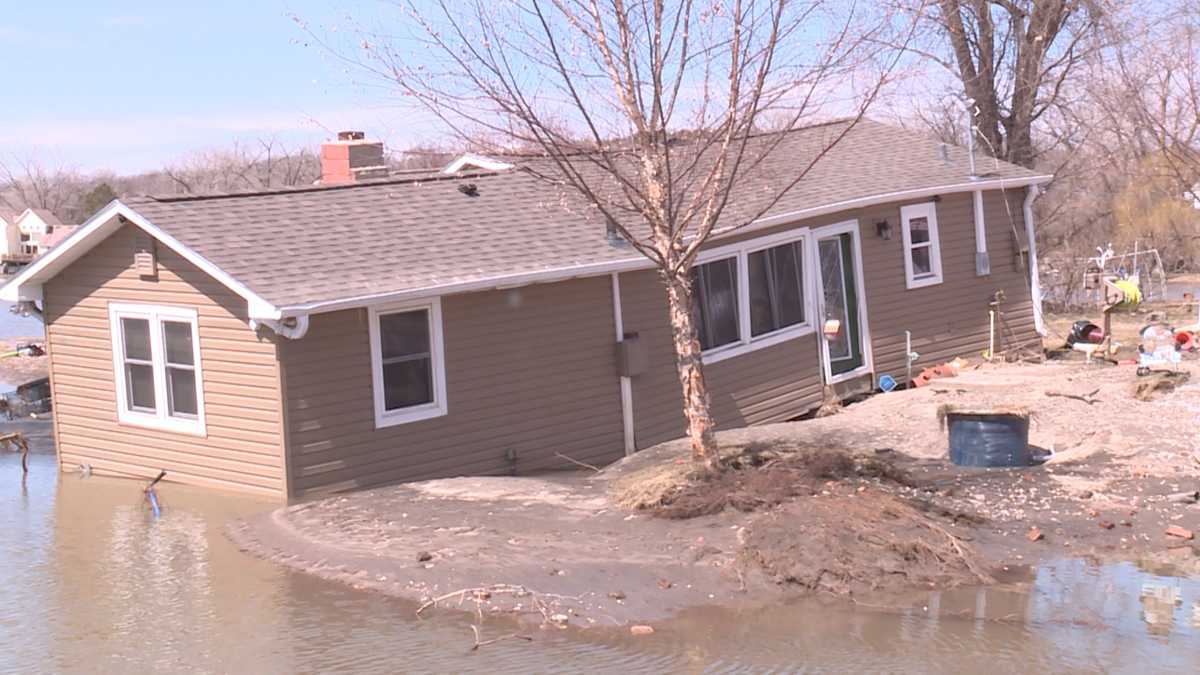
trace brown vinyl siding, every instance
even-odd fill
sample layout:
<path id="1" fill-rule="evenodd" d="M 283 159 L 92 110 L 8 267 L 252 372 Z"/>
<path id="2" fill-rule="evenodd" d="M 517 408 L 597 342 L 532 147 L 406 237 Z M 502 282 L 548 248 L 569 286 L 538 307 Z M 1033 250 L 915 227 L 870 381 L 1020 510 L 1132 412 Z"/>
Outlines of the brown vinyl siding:
<path id="1" fill-rule="evenodd" d="M 622 456 L 622 429 L 610 280 L 607 276 L 558 283 L 443 297 L 442 304 L 448 415 L 375 429 L 367 310 L 361 309 L 314 315 L 305 338 L 282 344 L 292 476 L 295 495 L 347 490 L 392 482 L 459 475 L 520 473 L 569 466 L 557 453 L 588 463 L 606 463 Z M 510 449 L 518 454 L 515 468 L 505 456 Z"/>
<path id="2" fill-rule="evenodd" d="M 994 291 L 1004 289 L 1006 297 L 997 326 L 997 350 L 1026 345 L 1039 349 L 1026 273 L 1017 267 L 1012 226 L 1024 231 L 1022 204 L 1025 190 L 1009 191 L 1007 207 L 1000 191 L 983 193 L 991 274 L 979 278 L 975 273 L 975 236 L 972 194 L 949 194 L 936 203 L 944 283 L 912 290 L 906 288 L 900 215 L 901 205 L 930 201 L 919 200 L 848 211 L 752 233 L 743 233 L 713 241 L 713 247 L 803 227 L 816 228 L 855 219 L 859 224 L 865 293 L 875 373 L 890 373 L 902 381 L 905 370 L 905 329 L 912 332 L 914 350 L 921 354 L 915 369 L 960 357 L 979 357 L 988 345 L 988 304 Z M 817 335 L 813 334 L 723 360 L 704 367 L 719 429 L 786 420 L 819 406 L 822 400 L 822 368 Z M 650 371 L 633 378 L 635 436 L 638 449 L 684 435 L 685 427 L 664 292 L 655 272 L 643 271 L 621 274 L 624 331 L 638 332 L 648 348 Z M 892 225 L 892 239 L 878 238 L 874 224 L 884 219 Z M 858 390 L 847 385 L 838 391 Z"/>
<path id="3" fill-rule="evenodd" d="M 1008 210 L 1000 192 L 984 192 L 984 206 L 991 274 L 976 276 L 973 200 L 970 194 L 947 195 L 936 203 L 944 283 L 911 290 L 906 289 L 900 221 L 900 204 L 864 211 L 859 217 L 863 246 L 863 258 L 875 373 L 890 373 L 902 381 L 905 370 L 905 330 L 912 331 L 913 349 L 921 355 L 914 368 L 942 363 L 958 357 L 979 358 L 988 346 L 989 330 L 988 305 L 995 290 L 1005 291 L 1002 319 L 997 321 L 997 351 L 1026 345 L 1040 351 L 1026 273 L 1017 267 L 1012 225 L 1024 232 L 1022 205 L 1024 190 L 1008 192 Z M 893 226 L 893 239 L 884 241 L 875 235 L 873 223 L 886 218 Z"/>
<path id="4" fill-rule="evenodd" d="M 165 247 L 158 246 L 158 278 L 144 279 L 134 270 L 134 225 L 123 227 L 43 286 L 60 464 L 69 468 L 87 463 L 97 472 L 150 477 L 165 468 L 170 480 L 283 497 L 285 492 L 281 435 L 279 370 L 274 343 L 259 339 L 249 327 L 245 301 Z M 118 419 L 108 306 L 113 301 L 192 308 L 197 311 L 207 437 L 119 424 Z"/>
<path id="5" fill-rule="evenodd" d="M 820 404 L 822 391 L 817 338 L 814 333 L 704 366 L 711 398 L 713 414 L 719 428 L 730 428 L 791 419 Z M 685 432 L 681 390 L 674 362 L 674 350 L 663 284 L 654 270 L 620 274 L 623 326 L 625 333 L 637 332 L 647 348 L 649 367 L 646 372 L 632 378 L 635 442 L 639 449 L 682 436 Z"/>

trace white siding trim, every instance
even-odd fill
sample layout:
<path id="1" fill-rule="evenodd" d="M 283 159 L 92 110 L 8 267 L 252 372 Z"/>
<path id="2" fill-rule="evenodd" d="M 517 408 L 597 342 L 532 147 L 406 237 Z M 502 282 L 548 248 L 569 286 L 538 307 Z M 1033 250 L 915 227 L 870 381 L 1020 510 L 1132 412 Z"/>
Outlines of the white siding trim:
<path id="1" fill-rule="evenodd" d="M 1036 331 L 1043 336 L 1047 335 L 1043 311 L 1042 294 L 1040 283 L 1036 242 L 1036 227 L 1033 212 L 1033 204 L 1042 191 L 1038 185 L 1030 185 L 1027 190 L 1027 194 L 1023 204 L 1023 208 L 1029 253 L 1028 260 L 1030 279 L 1032 307 L 1033 306 Z"/>
<path id="2" fill-rule="evenodd" d="M 112 303 L 108 305 L 118 422 L 124 424 L 198 436 L 206 436 L 205 412 L 198 315 L 196 309 L 154 305 L 125 303 Z M 194 370 L 196 383 L 197 411 L 196 420 L 169 416 L 166 372 L 164 335 L 162 324 L 164 319 L 189 323 L 192 329 Z M 147 319 L 149 325 L 156 404 L 156 413 L 139 412 L 129 409 L 123 342 L 123 331 L 119 321 L 122 317 Z"/>
<path id="3" fill-rule="evenodd" d="M 868 303 L 862 257 L 861 235 L 858 220 L 852 220 L 819 228 L 813 232 L 813 244 L 810 256 L 811 265 L 819 269 L 820 261 L 817 243 L 821 238 L 848 233 L 852 235 L 852 247 L 859 316 L 861 349 L 863 353 L 863 365 L 853 370 L 834 376 L 832 373 L 827 341 L 822 335 L 819 339 L 823 374 L 827 383 L 832 384 L 855 378 L 874 371 L 872 341 L 869 323 Z M 819 274 L 815 274 L 812 281 L 814 292 L 820 304 L 818 311 L 824 317 L 824 294 L 820 287 L 821 282 Z"/>
<path id="4" fill-rule="evenodd" d="M 620 395 L 622 415 L 624 450 L 626 456 L 633 455 L 636 451 L 635 430 L 631 378 L 627 376 L 620 376 Z M 611 276 L 614 319 L 616 341 L 620 342 L 624 340 L 623 315 L 619 277 L 619 273 L 614 272 Z"/>
<path id="5" fill-rule="evenodd" d="M 373 396 L 376 428 L 380 428 L 443 416 L 448 413 L 444 355 L 443 327 L 440 297 L 422 301 L 369 308 L 369 335 L 371 354 Z M 431 362 L 433 374 L 433 402 L 391 411 L 385 409 L 379 316 L 423 309 L 427 310 L 430 334 Z"/>
<path id="6" fill-rule="evenodd" d="M 935 202 L 920 203 L 901 207 L 901 217 L 904 263 L 907 289 L 915 289 L 943 283 L 939 230 Z M 912 245 L 910 223 L 910 219 L 926 217 L 930 231 L 930 253 L 931 275 L 915 279 L 911 253 Z"/>
<path id="7" fill-rule="evenodd" d="M 135 225 L 247 301 L 249 317 L 277 319 L 282 316 L 278 309 L 220 268 L 182 243 L 118 200 L 114 200 L 77 229 L 61 243 L 39 258 L 0 289 L 0 299 L 12 302 L 25 301 L 38 301 L 42 299 L 41 284 L 57 274 L 111 234 L 127 223 Z"/>

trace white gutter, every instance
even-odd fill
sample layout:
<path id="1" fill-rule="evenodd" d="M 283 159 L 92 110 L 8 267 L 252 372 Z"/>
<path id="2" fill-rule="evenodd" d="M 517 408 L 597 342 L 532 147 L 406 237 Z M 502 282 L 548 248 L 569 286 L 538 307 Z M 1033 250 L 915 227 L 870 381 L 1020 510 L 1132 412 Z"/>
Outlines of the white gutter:
<path id="1" fill-rule="evenodd" d="M 251 319 L 249 323 L 251 329 L 256 331 L 259 326 L 263 326 L 280 336 L 289 339 L 295 340 L 303 338 L 306 334 L 309 327 L 309 315 L 303 315 L 278 320 L 266 319 Z"/>
<path id="2" fill-rule="evenodd" d="M 284 317 L 334 311 L 443 295 L 492 289 L 501 286 L 517 286 L 646 269 L 654 269 L 654 264 L 643 256 L 637 256 L 611 261 L 584 264 L 442 284 L 437 284 L 400 291 L 367 294 L 334 300 L 283 306 L 278 309 Z M 939 195 L 998 189 L 1010 189 L 1047 183 L 1052 179 L 1052 175 L 1041 175 L 1026 178 L 985 180 L 885 193 L 828 204 L 763 218 L 741 227 L 716 231 L 714 237 L 738 235 L 847 210 L 900 201 L 914 200 Z"/>
<path id="3" fill-rule="evenodd" d="M 1026 197 L 1023 204 L 1023 214 L 1025 222 L 1029 253 L 1029 266 L 1031 297 L 1034 312 L 1035 326 L 1038 333 L 1043 336 L 1047 335 L 1043 314 L 1042 295 L 1040 285 L 1036 244 L 1036 231 L 1033 213 L 1033 204 L 1042 191 L 1038 184 L 1032 184 L 1028 186 Z"/>

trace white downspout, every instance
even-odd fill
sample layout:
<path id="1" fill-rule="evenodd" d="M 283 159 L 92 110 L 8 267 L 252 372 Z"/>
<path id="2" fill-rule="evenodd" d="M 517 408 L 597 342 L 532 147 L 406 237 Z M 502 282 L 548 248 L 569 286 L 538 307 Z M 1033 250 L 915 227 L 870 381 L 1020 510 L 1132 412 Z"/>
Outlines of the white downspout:
<path id="1" fill-rule="evenodd" d="M 984 211 L 983 191 L 979 190 L 973 191 L 975 236 L 976 244 L 976 276 L 985 276 L 990 274 L 990 261 L 988 256 L 986 226 Z"/>
<path id="2" fill-rule="evenodd" d="M 624 451 L 627 457 L 635 454 L 637 448 L 635 442 L 631 377 L 625 376 L 620 376 L 620 393 L 622 416 Z M 615 333 L 616 341 L 620 342 L 624 340 L 624 332 L 620 288 L 619 273 L 615 272 L 611 274 Z"/>
<path id="3" fill-rule="evenodd" d="M 1043 336 L 1047 335 L 1043 314 L 1042 293 L 1040 286 L 1035 231 L 1035 223 L 1033 213 L 1033 204 L 1042 191 L 1038 185 L 1030 185 L 1027 189 L 1027 194 L 1023 204 L 1023 215 L 1025 222 L 1029 253 L 1029 264 L 1031 299 L 1034 311 L 1035 325 L 1037 332 Z"/>

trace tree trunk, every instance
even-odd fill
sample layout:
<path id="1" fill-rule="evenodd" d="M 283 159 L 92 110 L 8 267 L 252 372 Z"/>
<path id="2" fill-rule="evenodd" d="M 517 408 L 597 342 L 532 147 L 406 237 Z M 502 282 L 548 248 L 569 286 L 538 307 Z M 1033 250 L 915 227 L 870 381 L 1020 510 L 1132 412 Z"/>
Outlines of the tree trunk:
<path id="1" fill-rule="evenodd" d="M 688 435 L 691 441 L 693 459 L 703 464 L 705 469 L 712 472 L 720 470 L 719 452 L 714 433 L 714 424 L 710 410 L 710 399 L 705 382 L 701 357 L 701 347 L 692 310 L 692 290 L 689 272 L 685 271 L 666 280 L 668 303 L 678 374 L 682 389 L 684 413 L 688 423 Z"/>

